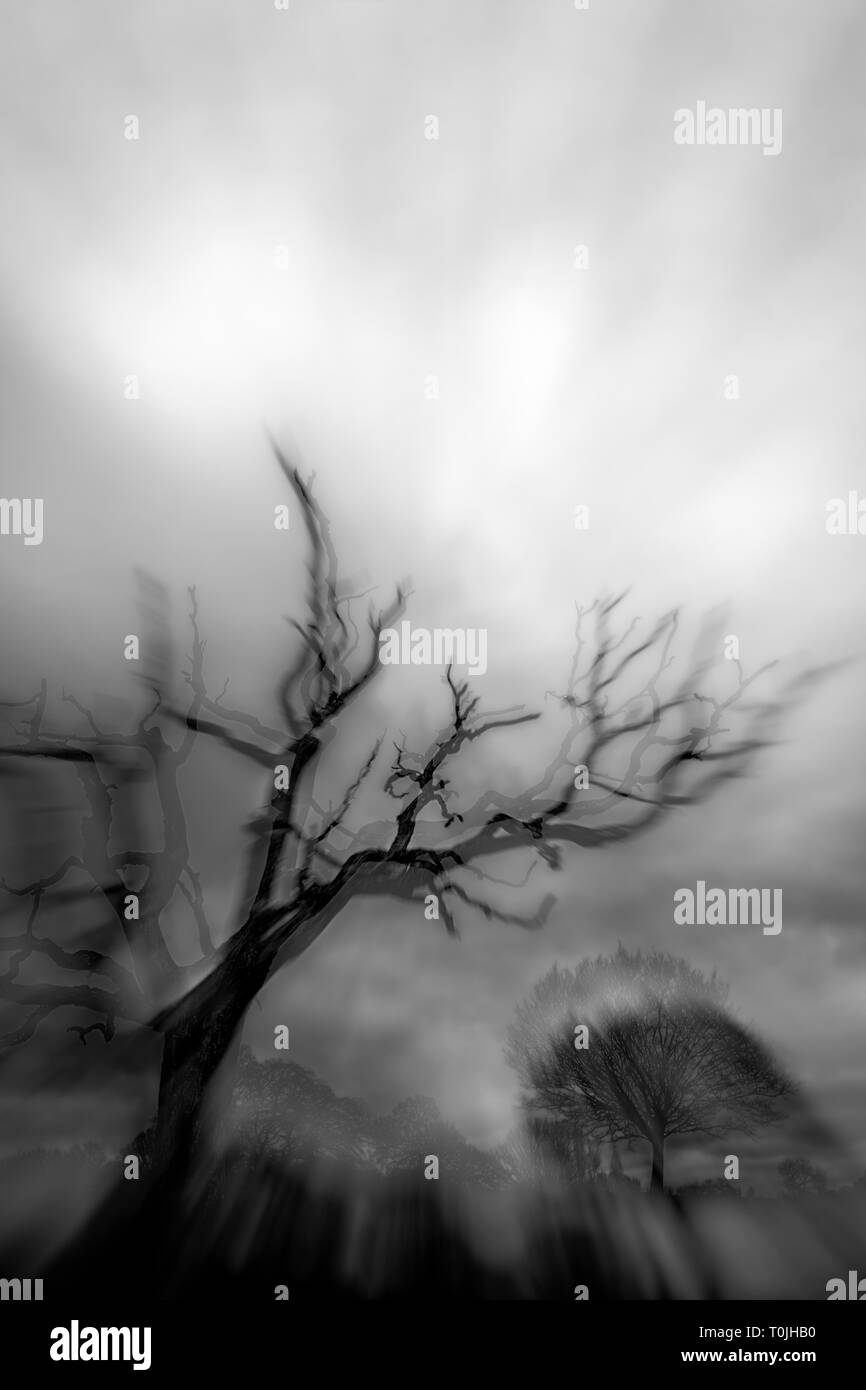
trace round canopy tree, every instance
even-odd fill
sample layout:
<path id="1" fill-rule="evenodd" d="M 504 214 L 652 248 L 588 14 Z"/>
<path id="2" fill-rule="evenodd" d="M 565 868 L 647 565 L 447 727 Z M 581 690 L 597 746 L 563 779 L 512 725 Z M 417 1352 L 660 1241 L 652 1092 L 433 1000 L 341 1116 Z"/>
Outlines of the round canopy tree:
<path id="1" fill-rule="evenodd" d="M 652 1152 L 651 1190 L 664 1190 L 665 1143 L 670 1137 L 689 1134 L 715 1138 L 780 1120 L 795 1089 L 763 1045 L 727 1011 L 727 986 L 714 974 L 708 978 L 681 959 L 666 953 L 630 953 L 621 946 L 615 955 L 585 960 L 572 970 L 554 965 L 519 1007 L 508 1031 L 506 1056 L 522 1082 L 524 1107 L 532 1113 L 570 1121 L 598 1140 L 644 1140 Z"/>

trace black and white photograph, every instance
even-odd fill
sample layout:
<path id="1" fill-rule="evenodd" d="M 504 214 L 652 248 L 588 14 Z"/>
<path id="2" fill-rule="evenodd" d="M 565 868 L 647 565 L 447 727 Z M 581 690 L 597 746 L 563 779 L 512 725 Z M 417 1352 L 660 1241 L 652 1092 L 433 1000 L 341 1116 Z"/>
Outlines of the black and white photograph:
<path id="1" fill-rule="evenodd" d="M 0 1331 L 33 1367 L 63 1378 L 96 1361 L 167 1376 L 158 1309 L 191 1327 L 198 1306 L 240 1305 L 284 1330 L 367 1303 L 569 1302 L 565 1334 L 592 1344 L 613 1304 L 620 1341 L 646 1305 L 690 1305 L 640 1363 L 821 1361 L 826 1303 L 866 1301 L 866 414 L 863 244 L 866 207 L 866 9 L 856 0 L 45 0 L 10 4 L 2 15 L 0 290 Z"/>

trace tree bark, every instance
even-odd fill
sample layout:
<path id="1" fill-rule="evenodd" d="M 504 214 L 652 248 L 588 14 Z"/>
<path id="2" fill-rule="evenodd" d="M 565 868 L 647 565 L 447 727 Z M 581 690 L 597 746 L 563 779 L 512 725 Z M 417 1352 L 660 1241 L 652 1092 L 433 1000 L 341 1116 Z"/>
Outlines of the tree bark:
<path id="1" fill-rule="evenodd" d="M 652 1166 L 650 1188 L 651 1192 L 664 1193 L 664 1138 L 653 1138 L 652 1143 Z"/>
<path id="2" fill-rule="evenodd" d="M 246 1013 L 273 971 L 306 951 L 358 889 L 352 881 L 321 901 L 306 918 L 299 918 L 288 939 L 275 934 L 272 944 L 262 945 L 259 933 L 248 933 L 249 921 L 229 944 L 222 962 L 176 1005 L 164 1011 L 164 1041 L 154 1142 L 150 1159 L 153 1178 L 160 1179 L 164 1173 L 179 1179 L 183 1167 L 189 1173 L 203 1150 L 208 1118 L 210 1086 L 223 1060 L 233 1061 Z"/>
<path id="3" fill-rule="evenodd" d="M 154 1139 L 149 1159 L 153 1178 L 158 1181 L 164 1174 L 188 1175 L 204 1152 L 211 1084 L 221 1066 L 233 1056 L 247 1010 L 267 980 L 273 956 L 269 952 L 255 960 L 229 956 L 197 990 L 194 1008 L 182 1011 L 165 1029 Z"/>
<path id="4" fill-rule="evenodd" d="M 172 1279 L 182 1286 L 185 1268 L 195 1264 L 196 1248 L 187 1248 L 181 1232 L 188 1232 L 191 1214 L 201 1223 L 201 1202 L 213 1173 L 208 1154 L 207 1135 L 214 1079 L 223 1062 L 233 1063 L 245 1013 L 267 978 L 271 957 L 254 961 L 237 953 L 229 956 L 197 989 L 194 1008 L 184 1009 L 165 1029 L 156 1121 L 147 1143 L 139 1148 L 140 1176 L 136 1182 L 125 1179 L 122 1154 L 116 1181 L 68 1248 L 49 1271 L 61 1287 L 76 1288 L 82 1265 L 108 1280 L 107 1290 L 121 1277 L 143 1296 L 161 1296 Z"/>

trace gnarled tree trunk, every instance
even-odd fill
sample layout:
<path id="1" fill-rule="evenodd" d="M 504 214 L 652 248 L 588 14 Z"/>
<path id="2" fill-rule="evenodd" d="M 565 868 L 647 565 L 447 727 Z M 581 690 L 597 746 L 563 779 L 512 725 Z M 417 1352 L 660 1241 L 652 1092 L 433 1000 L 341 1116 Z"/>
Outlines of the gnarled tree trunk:
<path id="1" fill-rule="evenodd" d="M 650 1187 L 651 1192 L 664 1193 L 664 1140 L 663 1136 L 656 1136 L 651 1140 L 652 1148 L 652 1163 Z"/>

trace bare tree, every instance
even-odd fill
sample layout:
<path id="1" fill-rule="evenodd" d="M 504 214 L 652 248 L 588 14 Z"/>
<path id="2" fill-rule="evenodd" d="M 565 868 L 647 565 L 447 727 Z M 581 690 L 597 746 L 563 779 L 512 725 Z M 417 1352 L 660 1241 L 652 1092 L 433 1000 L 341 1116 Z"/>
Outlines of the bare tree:
<path id="1" fill-rule="evenodd" d="M 778 1173 L 782 1181 L 784 1194 L 789 1197 L 798 1197 L 806 1194 L 827 1192 L 828 1183 L 825 1171 L 804 1157 L 788 1157 L 778 1164 Z"/>
<path id="2" fill-rule="evenodd" d="M 530 1183 L 545 1182 L 574 1184 L 599 1175 L 600 1169 L 598 1144 L 589 1142 L 571 1116 L 567 1118 L 552 1118 L 527 1113 L 494 1153 L 510 1180 Z"/>
<path id="3" fill-rule="evenodd" d="M 487 866 L 496 857 L 529 853 L 557 871 L 565 848 L 594 849 L 641 834 L 672 810 L 691 807 L 728 779 L 744 773 L 777 718 L 808 686 L 812 672 L 765 700 L 753 697 L 759 672 L 746 678 L 737 663 L 723 663 L 737 680 L 724 698 L 699 689 L 712 663 L 698 652 L 668 689 L 679 616 L 668 612 L 641 637 L 637 619 L 613 633 L 623 594 L 577 609 L 575 648 L 565 688 L 557 697 L 566 724 L 548 764 L 517 794 L 488 790 L 459 812 L 452 771 L 478 741 L 539 719 L 518 706 L 482 714 L 479 697 L 449 668 L 443 673 L 449 720 L 425 748 L 412 752 L 401 739 L 380 790 L 394 812 L 374 836 L 369 825 L 353 824 L 358 797 L 382 755 L 382 739 L 362 753 L 337 805 L 322 806 L 321 773 L 327 752 L 357 701 L 380 671 L 379 637 L 403 611 L 408 589 L 401 585 L 384 611 L 369 607 L 365 633 L 353 617 L 358 599 L 341 583 L 329 522 L 308 484 L 276 448 L 277 460 L 297 498 L 310 550 L 305 619 L 293 624 L 297 643 L 276 687 L 278 719 L 269 723 L 226 702 L 227 681 L 216 696 L 208 690 L 195 590 L 190 590 L 191 649 L 185 706 L 164 699 L 168 643 L 159 640 L 147 709 L 132 730 L 113 733 L 71 695 L 62 694 L 80 722 L 61 728 L 49 718 L 46 684 L 34 697 L 4 704 L 17 738 L 0 748 L 7 771 L 26 759 L 74 768 L 85 796 L 80 848 L 40 877 L 4 886 L 30 905 L 25 925 L 0 939 L 7 965 L 0 978 L 0 998 L 17 1018 L 0 1038 L 3 1047 L 25 1042 L 59 1008 L 86 1009 L 94 1021 L 76 1029 L 83 1043 L 96 1030 L 110 1043 L 119 1019 L 162 1033 L 163 1049 L 152 1166 L 157 1173 L 198 1148 L 208 1089 L 223 1061 L 235 1055 L 246 1010 L 275 970 L 307 949 L 348 903 L 362 896 L 390 897 L 415 905 L 436 894 L 445 932 L 456 937 L 458 910 L 531 929 L 542 924 L 555 900 L 551 893 L 522 913 L 496 906 L 495 883 L 523 884 L 493 877 Z M 269 785 L 268 812 L 252 821 L 252 846 L 238 876 L 250 885 L 243 912 L 215 949 L 199 877 L 191 864 L 179 778 L 200 733 L 265 771 Z M 44 906 L 72 874 L 86 876 L 75 901 L 105 908 L 116 949 L 72 949 L 41 930 Z M 134 842 L 135 816 L 120 814 L 124 796 L 144 777 L 155 788 L 162 819 L 162 846 L 154 851 Z M 201 958 L 194 967 L 180 968 L 165 941 L 169 909 L 182 898 L 197 936 Z M 124 909 L 134 874 L 140 876 L 141 920 L 128 921 Z M 53 984 L 36 972 L 39 963 L 52 962 L 64 975 Z M 114 850 L 122 819 L 128 846 Z M 576 784 L 576 765 L 588 769 L 588 783 Z"/>
<path id="4" fill-rule="evenodd" d="M 758 1040 L 726 1011 L 727 986 L 714 975 L 708 979 L 685 961 L 665 953 L 630 953 L 621 947 L 614 956 L 586 960 L 571 970 L 554 965 L 520 1006 L 508 1031 L 506 1054 L 524 1086 L 524 1104 L 531 1111 L 571 1122 L 600 1141 L 643 1140 L 650 1145 L 652 1155 L 651 1190 L 664 1190 L 665 1141 L 675 1136 L 721 1137 L 781 1120 L 795 1089 Z"/>

